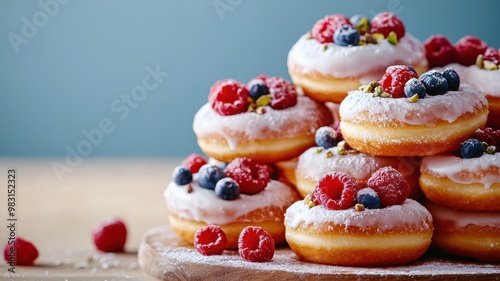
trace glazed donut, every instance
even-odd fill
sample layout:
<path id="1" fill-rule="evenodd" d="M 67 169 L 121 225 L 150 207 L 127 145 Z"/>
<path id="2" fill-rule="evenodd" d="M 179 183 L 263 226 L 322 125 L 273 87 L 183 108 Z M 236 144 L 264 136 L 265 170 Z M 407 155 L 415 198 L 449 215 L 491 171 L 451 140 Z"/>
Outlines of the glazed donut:
<path id="1" fill-rule="evenodd" d="M 448 91 L 445 95 L 427 96 L 412 104 L 407 98 L 390 98 L 374 97 L 370 94 L 358 90 L 350 92 L 347 98 L 341 103 L 339 111 L 341 120 L 340 127 L 342 135 L 352 148 L 365 153 L 380 156 L 424 156 L 450 152 L 456 149 L 462 141 L 471 137 L 477 129 L 485 126 L 488 113 L 488 103 L 482 93 L 468 85 L 462 84 L 458 91 Z"/>
<path id="2" fill-rule="evenodd" d="M 374 172 L 385 166 L 391 166 L 400 172 L 405 178 L 411 189 L 409 198 L 418 199 L 422 196 L 418 183 L 419 175 L 420 158 L 414 157 L 386 157 L 369 155 L 359 152 L 340 154 L 338 147 L 323 149 L 319 147 L 312 147 L 299 156 L 295 173 L 295 184 L 298 191 L 303 197 L 312 192 L 319 179 L 326 174 L 333 171 L 344 173 L 365 186 L 367 181 Z"/>
<path id="3" fill-rule="evenodd" d="M 287 207 L 300 198 L 294 189 L 279 181 L 271 180 L 262 192 L 252 195 L 240 194 L 238 199 L 228 201 L 218 198 L 213 190 L 202 188 L 198 183 L 196 173 L 193 180 L 190 184 L 183 186 L 178 185 L 174 182 L 170 182 L 164 193 L 167 205 L 169 222 L 173 230 L 187 242 L 193 243 L 195 233 L 201 228 L 207 225 L 220 225 L 228 239 L 228 249 L 237 249 L 238 237 L 242 230 L 247 226 L 260 226 L 271 234 L 277 245 L 285 241 L 284 216 Z"/>
<path id="4" fill-rule="evenodd" d="M 295 104 L 286 108 L 273 108 L 272 104 L 259 107 L 263 111 L 251 112 L 245 110 L 232 115 L 222 115 L 211 106 L 210 98 L 208 103 L 201 107 L 194 117 L 193 128 L 202 151 L 209 156 L 222 161 L 227 162 L 239 157 L 248 157 L 263 163 L 272 163 L 286 160 L 296 157 L 306 149 L 314 145 L 314 134 L 319 127 L 329 125 L 334 121 L 332 115 L 325 105 L 316 102 L 305 96 L 297 96 Z M 295 95 L 295 88 L 291 86 Z"/>
<path id="5" fill-rule="evenodd" d="M 396 45 L 391 44 L 387 38 L 378 40 L 376 44 L 359 45 L 344 47 L 331 42 L 323 43 L 318 40 L 309 32 L 299 38 L 289 52 L 287 62 L 289 74 L 294 84 L 302 89 L 305 94 L 318 101 L 340 103 L 347 95 L 348 91 L 356 89 L 361 85 L 380 78 L 388 66 L 396 64 L 402 64 L 412 66 L 419 74 L 427 71 L 428 65 L 422 43 L 406 32 Z"/>
<path id="6" fill-rule="evenodd" d="M 467 159 L 452 155 L 445 155 L 427 156 L 423 158 L 420 169 L 421 175 L 419 180 L 421 189 L 428 199 L 440 205 L 462 210 L 477 211 L 500 211 L 500 206 L 498 203 L 500 199 L 500 153 L 490 154 L 484 154 L 480 157 Z"/>
<path id="7" fill-rule="evenodd" d="M 432 217 L 424 207 L 412 199 L 406 199 L 402 205 L 395 205 L 379 209 L 368 209 L 358 212 L 352 207 L 345 210 L 329 210 L 320 205 L 310 207 L 302 201 L 298 201 L 288 208 L 285 215 L 286 240 L 299 259 L 317 263 L 351 266 L 373 266 L 405 264 L 416 260 L 425 253 L 430 244 L 433 231 Z"/>
<path id="8" fill-rule="evenodd" d="M 432 240 L 432 247 L 449 254 L 473 258 L 485 262 L 500 262 L 500 212 L 482 212 L 462 211 L 441 206 L 430 201 L 426 201 L 424 205 L 432 215 L 434 226 L 434 234 Z"/>

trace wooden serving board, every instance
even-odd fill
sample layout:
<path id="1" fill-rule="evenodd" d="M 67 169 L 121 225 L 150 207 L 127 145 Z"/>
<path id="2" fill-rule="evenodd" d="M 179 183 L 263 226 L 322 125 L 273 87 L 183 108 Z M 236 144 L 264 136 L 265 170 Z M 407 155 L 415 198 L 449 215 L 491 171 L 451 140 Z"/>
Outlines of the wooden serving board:
<path id="1" fill-rule="evenodd" d="M 462 261 L 426 256 L 414 263 L 405 266 L 368 268 L 336 266 L 317 264 L 299 261 L 291 250 L 286 246 L 277 248 L 273 260 L 265 263 L 254 263 L 243 260 L 236 251 L 225 251 L 221 256 L 204 256 L 198 253 L 192 245 L 186 243 L 177 236 L 168 225 L 163 225 L 154 228 L 144 234 L 138 253 L 138 260 L 141 267 L 149 274 L 161 280 L 293 280 L 364 280 L 451 280 L 500 280 L 500 264 L 487 264 L 468 261 Z"/>

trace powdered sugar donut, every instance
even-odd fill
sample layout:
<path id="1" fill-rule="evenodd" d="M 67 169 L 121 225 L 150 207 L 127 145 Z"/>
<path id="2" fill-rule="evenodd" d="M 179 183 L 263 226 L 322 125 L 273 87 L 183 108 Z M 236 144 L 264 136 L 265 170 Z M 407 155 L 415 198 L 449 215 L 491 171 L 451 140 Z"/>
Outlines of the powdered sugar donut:
<path id="1" fill-rule="evenodd" d="M 432 246 L 440 250 L 450 254 L 473 258 L 485 262 L 500 262 L 500 212 L 485 212 L 463 211 L 441 206 L 430 201 L 423 203 L 432 215 L 435 229 L 432 241 Z"/>

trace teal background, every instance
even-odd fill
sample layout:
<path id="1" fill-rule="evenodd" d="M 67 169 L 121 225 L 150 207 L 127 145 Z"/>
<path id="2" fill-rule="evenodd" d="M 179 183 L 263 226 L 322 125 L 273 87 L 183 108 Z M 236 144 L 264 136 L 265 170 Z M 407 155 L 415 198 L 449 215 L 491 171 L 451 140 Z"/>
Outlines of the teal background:
<path id="1" fill-rule="evenodd" d="M 192 128 L 193 115 L 206 100 L 209 88 L 215 81 L 225 78 L 233 78 L 244 82 L 261 73 L 289 78 L 286 65 L 287 53 L 294 42 L 325 14 L 342 13 L 349 15 L 362 14 L 371 17 L 381 11 L 393 11 L 405 22 L 406 30 L 423 41 L 432 34 L 441 33 L 454 42 L 464 35 L 476 35 L 495 48 L 500 47 L 498 32 L 498 16 L 500 1 L 406 0 L 291 1 L 237 0 L 195 1 L 65 0 L 66 4 L 57 4 L 58 11 L 51 5 L 53 13 L 26 44 L 19 44 L 17 54 L 9 40 L 10 32 L 22 36 L 23 17 L 33 22 L 33 16 L 43 24 L 42 6 L 56 0 L 24 1 L 0 0 L 0 156 L 66 156 L 70 150 L 82 149 L 86 156 L 180 156 L 199 151 Z M 129 95 L 134 87 L 142 84 L 143 79 L 148 73 L 146 66 L 170 73 L 133 108 L 120 101 L 121 95 Z M 95 135 L 92 146 L 83 131 L 94 132 L 98 129 L 105 132 L 101 136 Z M 102 122 L 106 123 L 104 131 L 99 127 Z"/>

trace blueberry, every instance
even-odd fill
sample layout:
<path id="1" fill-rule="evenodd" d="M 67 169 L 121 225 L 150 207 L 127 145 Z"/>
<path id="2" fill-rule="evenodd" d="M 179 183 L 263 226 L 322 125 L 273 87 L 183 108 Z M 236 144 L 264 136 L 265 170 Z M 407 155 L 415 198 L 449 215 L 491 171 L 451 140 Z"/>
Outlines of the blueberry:
<path id="1" fill-rule="evenodd" d="M 326 149 L 333 147 L 339 143 L 340 139 L 340 138 L 336 131 L 331 127 L 325 126 L 318 129 L 315 134 L 315 141 L 317 145 Z"/>
<path id="2" fill-rule="evenodd" d="M 351 45 L 353 46 L 357 46 L 359 41 L 359 34 L 357 30 L 351 26 L 349 25 L 343 25 L 335 31 L 334 36 L 333 34 L 335 44 L 341 46 L 347 46 Z"/>
<path id="3" fill-rule="evenodd" d="M 378 209 L 380 205 L 380 199 L 377 194 L 373 189 L 369 188 L 365 188 L 360 190 L 359 190 L 357 194 L 357 202 L 364 205 L 365 208 L 370 209 Z"/>
<path id="4" fill-rule="evenodd" d="M 408 69 L 414 73 L 418 75 L 418 74 L 414 68 L 410 66 L 407 66 Z"/>
<path id="5" fill-rule="evenodd" d="M 249 83 L 249 87 L 248 87 L 250 95 L 255 100 L 259 98 L 260 96 L 269 94 L 269 90 L 267 86 L 263 80 L 259 79 L 254 79 Z"/>
<path id="6" fill-rule="evenodd" d="M 204 188 L 214 190 L 216 185 L 219 180 L 225 177 L 225 173 L 224 172 L 220 167 L 210 164 L 206 164 L 202 166 L 198 172 L 198 181 L 200 186 Z"/>
<path id="7" fill-rule="evenodd" d="M 240 189 L 237 183 L 232 179 L 228 177 L 227 177 L 218 181 L 215 188 L 215 193 L 218 198 L 225 200 L 232 200 L 236 199 L 239 195 L 240 193 Z"/>
<path id="8" fill-rule="evenodd" d="M 407 81 L 404 87 L 404 91 L 406 96 L 410 99 L 413 95 L 417 94 L 420 99 L 424 98 L 426 94 L 426 88 L 424 84 L 419 80 L 415 78 L 411 78 L 411 79 Z"/>
<path id="9" fill-rule="evenodd" d="M 448 90 L 448 83 L 446 79 L 447 78 L 444 78 L 442 74 L 437 71 L 429 71 L 421 75 L 420 79 L 425 86 L 427 93 L 428 94 L 432 96 L 445 94 Z"/>
<path id="10" fill-rule="evenodd" d="M 471 138 L 473 139 L 468 139 L 461 143 L 460 146 L 460 154 L 462 158 L 467 158 L 465 159 L 472 158 L 476 158 L 482 156 L 484 152 L 483 144 L 479 140 L 475 139 Z"/>
<path id="11" fill-rule="evenodd" d="M 193 177 L 192 176 L 192 172 L 187 168 L 183 166 L 179 166 L 175 168 L 172 174 L 173 181 L 178 185 L 185 185 L 191 182 Z"/>
<path id="12" fill-rule="evenodd" d="M 450 68 L 446 68 L 443 72 L 442 74 L 443 76 L 447 81 L 449 90 L 453 91 L 457 91 L 459 89 L 460 83 L 460 78 L 458 74 L 454 69 Z"/>

